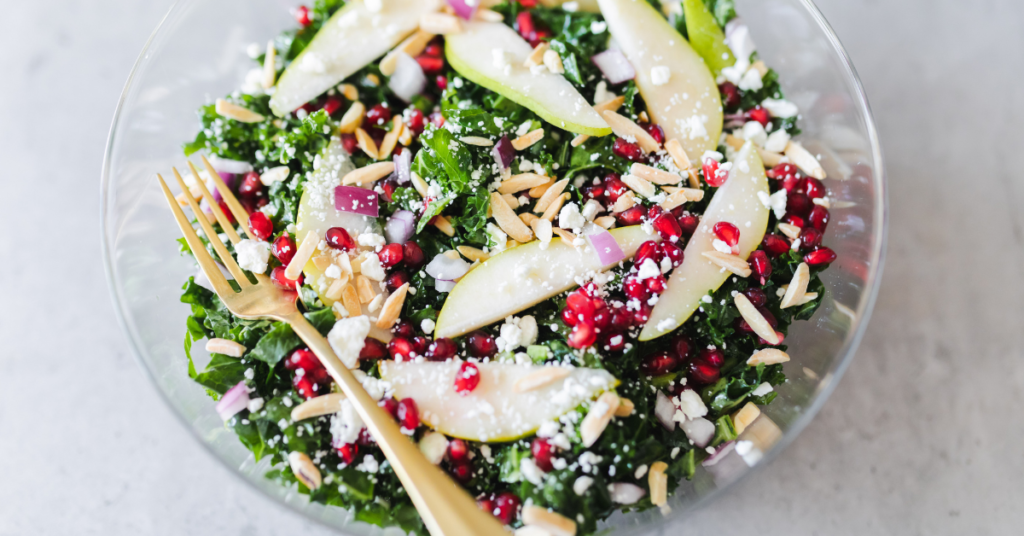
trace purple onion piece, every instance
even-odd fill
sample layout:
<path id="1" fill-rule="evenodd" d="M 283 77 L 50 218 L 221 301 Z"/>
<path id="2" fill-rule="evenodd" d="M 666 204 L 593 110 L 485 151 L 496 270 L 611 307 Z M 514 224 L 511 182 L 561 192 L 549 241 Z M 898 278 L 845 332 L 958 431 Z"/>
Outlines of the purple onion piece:
<path id="1" fill-rule="evenodd" d="M 633 79 L 636 75 L 635 69 L 629 61 L 621 51 L 614 49 L 610 49 L 593 56 L 591 59 L 610 83 L 615 84 L 621 83 Z"/>
<path id="2" fill-rule="evenodd" d="M 448 0 L 448 4 L 451 6 L 455 13 L 457 15 L 465 20 L 471 20 L 479 6 L 480 0 L 475 0 L 472 6 L 464 0 Z"/>
<path id="3" fill-rule="evenodd" d="M 385 225 L 385 236 L 389 243 L 405 244 L 411 238 L 415 232 L 416 222 L 416 217 L 414 213 L 406 210 L 398 210 L 392 216 Z"/>
<path id="4" fill-rule="evenodd" d="M 422 92 L 427 82 L 426 77 L 418 62 L 405 53 L 399 54 L 395 71 L 388 82 L 388 86 L 398 97 L 407 102 L 411 102 L 414 97 Z"/>
<path id="5" fill-rule="evenodd" d="M 226 421 L 247 407 L 250 400 L 249 395 L 249 389 L 243 380 L 227 391 L 217 404 L 215 409 L 224 421 Z"/>
<path id="6" fill-rule="evenodd" d="M 515 156 L 515 150 L 511 142 L 508 137 L 503 135 L 501 139 L 492 147 L 492 154 L 496 163 L 502 170 L 507 169 L 511 166 Z"/>
<path id="7" fill-rule="evenodd" d="M 339 186 L 335 188 L 335 208 L 340 211 L 353 213 L 365 216 L 369 216 L 375 218 L 379 216 L 378 194 L 373 190 L 351 186 Z"/>
<path id="8" fill-rule="evenodd" d="M 395 154 L 393 158 L 395 166 L 395 173 L 396 179 L 399 184 L 406 184 L 410 182 L 411 178 L 411 165 L 412 155 L 410 150 L 405 149 L 399 154 Z"/>

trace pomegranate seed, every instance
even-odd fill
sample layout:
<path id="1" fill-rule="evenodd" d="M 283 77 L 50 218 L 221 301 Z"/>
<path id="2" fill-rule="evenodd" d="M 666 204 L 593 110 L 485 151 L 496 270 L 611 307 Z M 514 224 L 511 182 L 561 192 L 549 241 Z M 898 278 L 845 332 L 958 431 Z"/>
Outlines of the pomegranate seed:
<path id="1" fill-rule="evenodd" d="M 517 30 L 523 38 L 529 40 L 530 36 L 536 32 L 531 13 L 525 11 L 519 13 L 517 16 L 515 25 Z M 523 6 L 530 8 L 535 6 Z"/>
<path id="2" fill-rule="evenodd" d="M 728 222 L 720 221 L 714 225 L 713 230 L 715 235 L 721 240 L 729 246 L 735 248 L 738 246 L 740 235 L 739 229 L 733 224 Z"/>
<path id="3" fill-rule="evenodd" d="M 680 358 L 667 352 L 662 352 L 647 356 L 641 363 L 640 368 L 642 373 L 648 376 L 660 376 L 671 372 L 677 369 L 681 363 Z"/>
<path id="4" fill-rule="evenodd" d="M 537 4 L 537 0 L 518 0 L 519 4 L 523 6 L 524 8 L 529 9 L 535 8 Z"/>
<path id="5" fill-rule="evenodd" d="M 826 265 L 836 260 L 837 256 L 833 250 L 827 247 L 820 247 L 804 256 L 804 262 L 811 266 Z"/>
<path id="6" fill-rule="evenodd" d="M 399 187 L 396 179 L 389 177 L 383 181 L 380 185 L 383 191 L 383 195 L 388 202 L 392 201 L 395 190 Z M 426 206 L 427 202 L 424 202 L 425 207 Z"/>
<path id="7" fill-rule="evenodd" d="M 399 404 L 396 400 L 392 398 L 384 399 L 377 404 L 382 408 L 389 414 L 394 418 L 397 419 L 397 416 Z"/>
<path id="8" fill-rule="evenodd" d="M 423 55 L 422 55 L 415 58 L 415 59 L 419 64 L 424 73 L 430 75 L 436 75 L 441 72 L 444 67 L 445 62 L 443 58 Z"/>
<path id="9" fill-rule="evenodd" d="M 788 192 L 786 193 L 806 193 L 806 180 L 801 177 L 793 176 L 791 177 L 786 177 L 782 182 L 782 188 Z"/>
<path id="10" fill-rule="evenodd" d="M 457 346 L 453 340 L 449 338 L 438 338 L 429 345 L 426 355 L 431 361 L 443 361 L 451 358 L 455 356 L 458 350 Z"/>
<path id="11" fill-rule="evenodd" d="M 460 367 L 456 375 L 454 385 L 455 391 L 461 396 L 465 396 L 474 390 L 480 384 L 480 372 L 474 363 L 464 362 Z"/>
<path id="12" fill-rule="evenodd" d="M 672 348 L 678 358 L 682 361 L 684 361 L 689 358 L 691 352 L 693 347 L 693 343 L 688 337 L 680 335 L 675 337 L 672 342 Z"/>
<path id="13" fill-rule="evenodd" d="M 403 337 L 411 340 L 415 335 L 415 329 L 411 322 L 404 320 L 402 320 L 395 325 L 392 331 L 396 336 Z"/>
<path id="14" fill-rule="evenodd" d="M 722 96 L 723 109 L 726 111 L 734 110 L 740 106 L 741 98 L 738 87 L 734 84 L 730 82 L 725 82 L 718 87 Z"/>
<path id="15" fill-rule="evenodd" d="M 677 218 L 681 230 L 684 236 L 691 236 L 696 230 L 699 224 L 699 218 L 695 215 L 687 213 L 684 213 Z"/>
<path id="16" fill-rule="evenodd" d="M 519 514 L 519 510 L 521 505 L 521 499 L 516 495 L 510 492 L 505 492 L 498 495 L 495 499 L 496 516 L 500 521 L 506 525 L 510 524 L 515 521 Z"/>
<path id="17" fill-rule="evenodd" d="M 382 104 L 377 104 L 367 111 L 364 118 L 365 124 L 373 126 L 382 126 L 392 119 L 392 113 L 390 109 Z"/>
<path id="18" fill-rule="evenodd" d="M 388 275 L 385 281 L 387 287 L 389 291 L 393 292 L 405 284 L 409 282 L 409 277 L 406 271 L 400 270 Z"/>
<path id="19" fill-rule="evenodd" d="M 794 192 L 789 192 L 787 199 L 786 210 L 788 214 L 793 214 L 802 217 L 806 217 L 810 212 L 813 205 L 809 197 L 805 194 Z"/>
<path id="20" fill-rule="evenodd" d="M 605 187 L 602 183 L 597 185 L 592 185 L 588 186 L 583 189 L 582 194 L 585 200 L 596 199 L 600 201 L 604 196 L 605 192 Z"/>
<path id="21" fill-rule="evenodd" d="M 597 339 L 597 333 L 594 327 L 586 323 L 578 323 L 573 329 L 568 338 L 568 344 L 574 348 L 585 348 L 594 344 Z"/>
<path id="22" fill-rule="evenodd" d="M 611 321 L 612 314 L 607 307 L 602 307 L 595 312 L 593 316 L 593 323 L 596 328 L 600 330 L 607 328 Z"/>
<path id="23" fill-rule="evenodd" d="M 285 234 L 277 238 L 274 242 L 272 248 L 272 253 L 282 264 L 286 265 L 293 259 L 296 249 L 296 245 L 289 235 Z"/>
<path id="24" fill-rule="evenodd" d="M 763 290 L 756 288 L 748 288 L 742 292 L 755 307 L 761 307 L 765 305 L 767 301 L 767 295 Z"/>
<path id="25" fill-rule="evenodd" d="M 407 109 L 405 124 L 417 137 L 422 132 L 425 126 L 425 117 L 422 111 L 413 107 Z"/>
<path id="26" fill-rule="evenodd" d="M 581 287 L 580 287 L 579 291 L 589 297 L 593 299 L 598 299 L 598 302 L 594 302 L 595 309 L 602 307 L 606 305 L 603 301 L 599 299 L 600 295 L 600 292 L 596 284 L 589 282 Z"/>
<path id="27" fill-rule="evenodd" d="M 794 164 L 784 163 L 775 166 L 766 172 L 767 177 L 776 180 L 784 180 L 788 178 L 797 178 L 798 168 Z"/>
<path id="28" fill-rule="evenodd" d="M 619 174 L 611 173 L 605 177 L 605 196 L 606 200 L 609 204 L 613 204 L 618 198 L 629 190 L 628 186 L 623 182 L 621 180 Z"/>
<path id="29" fill-rule="evenodd" d="M 455 464 L 462 464 L 469 461 L 469 449 L 467 443 L 461 439 L 453 439 L 449 442 L 448 451 L 447 450 L 449 461 Z"/>
<path id="30" fill-rule="evenodd" d="M 471 356 L 479 358 L 491 357 L 495 355 L 498 350 L 495 339 L 484 331 L 478 330 L 469 334 L 467 341 L 467 349 Z"/>
<path id="31" fill-rule="evenodd" d="M 300 273 L 297 279 L 291 280 L 285 274 L 286 268 L 284 265 L 275 267 L 272 271 L 271 276 L 272 281 L 278 286 L 283 289 L 290 290 L 296 290 L 303 284 L 304 278 L 303 274 Z"/>
<path id="32" fill-rule="evenodd" d="M 243 197 L 250 197 L 258 195 L 262 189 L 262 184 L 260 180 L 260 175 L 254 171 L 245 174 L 243 179 L 238 188 L 238 194 Z"/>
<path id="33" fill-rule="evenodd" d="M 595 311 L 593 301 L 581 292 L 574 292 L 569 294 L 566 303 L 569 309 L 576 314 L 581 315 L 585 318 L 592 318 Z"/>
<path id="34" fill-rule="evenodd" d="M 273 224 L 268 217 L 263 212 L 255 211 L 249 216 L 248 225 L 250 231 L 258 240 L 267 241 L 273 233 Z"/>
<path id="35" fill-rule="evenodd" d="M 642 221 L 644 214 L 644 209 L 640 206 L 635 206 L 620 213 L 616 216 L 619 224 L 625 226 L 637 225 Z"/>
<path id="36" fill-rule="evenodd" d="M 653 308 L 645 302 L 642 302 L 639 310 L 635 311 L 633 318 L 634 325 L 644 325 L 649 320 L 651 312 Z"/>
<path id="37" fill-rule="evenodd" d="M 703 159 L 702 167 L 706 183 L 713 187 L 719 187 L 723 185 L 728 178 L 728 173 L 720 169 L 720 163 L 710 157 Z"/>
<path id="38" fill-rule="evenodd" d="M 811 199 L 822 198 L 827 194 L 825 186 L 820 180 L 812 177 L 807 177 L 805 184 L 805 192 Z"/>
<path id="39" fill-rule="evenodd" d="M 306 348 L 301 348 L 293 351 L 284 361 L 285 368 L 289 370 L 303 370 L 307 372 L 314 371 L 323 368 L 321 363 L 312 351 Z"/>
<path id="40" fill-rule="evenodd" d="M 467 464 L 452 465 L 449 469 L 451 476 L 457 481 L 464 484 L 471 480 L 473 471 L 472 465 L 467 463 Z"/>
<path id="41" fill-rule="evenodd" d="M 658 243 L 653 241 L 646 241 L 640 245 L 634 257 L 634 263 L 639 266 L 648 258 L 652 259 L 656 263 L 660 263 L 662 257 L 660 252 Z"/>
<path id="42" fill-rule="evenodd" d="M 807 227 L 801 230 L 799 238 L 801 242 L 800 246 L 802 250 L 808 251 L 813 250 L 821 246 L 822 240 L 822 232 L 812 227 Z"/>
<path id="43" fill-rule="evenodd" d="M 347 230 L 341 227 L 332 227 L 327 230 L 325 234 L 325 241 L 330 247 L 344 251 L 352 250 L 356 248 L 356 243 Z"/>
<path id="44" fill-rule="evenodd" d="M 539 438 L 535 438 L 532 443 L 531 448 L 531 452 L 534 458 L 534 461 L 538 468 L 545 472 L 549 472 L 553 470 L 552 459 L 556 452 L 555 446 L 545 439 Z"/>
<path id="45" fill-rule="evenodd" d="M 770 311 L 766 308 L 762 306 L 758 306 L 757 309 L 769 324 L 774 328 L 778 328 L 778 321 Z"/>
<path id="46" fill-rule="evenodd" d="M 358 146 L 358 141 L 354 134 L 342 134 L 341 139 L 343 147 L 348 154 L 353 155 Z"/>
<path id="47" fill-rule="evenodd" d="M 401 244 L 394 243 L 384 246 L 378 254 L 380 261 L 385 268 L 390 268 L 401 262 L 404 256 L 403 251 L 403 247 Z"/>
<path id="48" fill-rule="evenodd" d="M 705 363 L 699 363 L 695 361 L 690 363 L 688 374 L 688 378 L 694 383 L 701 385 L 706 385 L 716 382 L 720 377 L 720 370 L 717 368 Z"/>
<path id="49" fill-rule="evenodd" d="M 677 220 L 671 213 L 664 213 L 653 220 L 653 225 L 663 239 L 672 242 L 676 242 L 682 237 L 682 231 Z"/>
<path id="50" fill-rule="evenodd" d="M 476 499 L 477 505 L 481 510 L 490 514 L 493 515 L 496 510 L 496 505 L 493 496 L 482 495 Z"/>
<path id="51" fill-rule="evenodd" d="M 765 235 L 762 244 L 768 255 L 774 258 L 782 255 L 789 251 L 790 247 L 786 240 L 780 236 L 775 234 L 770 233 Z"/>
<path id="52" fill-rule="evenodd" d="M 348 443 L 350 444 L 345 444 L 337 448 L 337 450 L 344 463 L 350 465 L 355 462 L 359 451 L 359 446 L 355 443 Z"/>
<path id="53" fill-rule="evenodd" d="M 396 360 L 400 360 L 410 359 L 415 352 L 412 342 L 408 339 L 404 337 L 394 337 L 388 344 L 387 348 L 390 356 Z"/>
<path id="54" fill-rule="evenodd" d="M 783 223 L 787 223 L 795 226 L 801 228 L 805 227 L 806 225 L 804 218 L 792 214 L 788 214 L 782 219 Z"/>
<path id="55" fill-rule="evenodd" d="M 360 360 L 368 360 L 373 361 L 385 358 L 388 354 L 387 346 L 379 340 L 368 337 L 364 341 L 364 345 L 360 352 L 359 357 Z"/>
<path id="56" fill-rule="evenodd" d="M 661 295 L 667 286 L 667 282 L 664 276 L 659 274 L 658 276 L 647 278 L 645 281 L 647 288 L 652 294 Z"/>
<path id="57" fill-rule="evenodd" d="M 326 112 L 328 116 L 332 115 L 341 108 L 342 104 L 342 100 L 336 97 L 328 97 L 326 100 L 322 109 Z"/>
<path id="58" fill-rule="evenodd" d="M 441 112 L 435 112 L 430 115 L 430 121 L 435 127 L 440 128 L 445 124 L 445 118 Z"/>
<path id="59" fill-rule="evenodd" d="M 429 338 L 422 336 L 417 336 L 412 338 L 411 343 L 412 341 L 413 353 L 417 356 L 426 357 L 431 341 Z"/>
<path id="60" fill-rule="evenodd" d="M 624 308 L 616 308 L 612 314 L 611 320 L 609 325 L 609 329 L 616 332 L 623 332 L 629 329 L 632 324 L 632 315 L 627 312 Z"/>
<path id="61" fill-rule="evenodd" d="M 626 281 L 624 285 L 625 294 L 630 298 L 639 300 L 640 302 L 645 303 L 650 297 L 650 292 L 646 284 L 642 281 L 634 277 L 630 277 Z"/>
<path id="62" fill-rule="evenodd" d="M 319 391 L 319 385 L 311 378 L 304 375 L 297 375 L 292 377 L 292 383 L 294 388 L 299 395 L 308 400 L 317 396 L 317 391 Z"/>
<path id="63" fill-rule="evenodd" d="M 361 430 L 358 438 L 356 444 L 360 446 L 364 446 L 368 447 L 376 444 L 375 440 L 366 428 L 361 429 Z"/>
<path id="64" fill-rule="evenodd" d="M 700 353 L 698 359 L 699 362 L 709 365 L 715 368 L 720 368 L 724 365 L 725 356 L 722 350 L 705 348 Z"/>
<path id="65" fill-rule="evenodd" d="M 647 219 L 653 220 L 665 213 L 665 210 L 659 205 L 653 205 L 647 209 Z"/>
<path id="66" fill-rule="evenodd" d="M 233 225 L 235 223 L 235 219 L 233 213 L 229 209 L 225 201 L 219 201 L 218 206 L 226 218 L 229 223 Z"/>
<path id="67" fill-rule="evenodd" d="M 757 250 L 752 252 L 748 259 L 749 264 L 751 265 L 752 271 L 760 280 L 760 282 L 763 286 L 771 275 L 772 269 L 771 263 L 766 252 L 762 250 Z"/>
<path id="68" fill-rule="evenodd" d="M 426 46 L 423 53 L 429 56 L 438 57 L 443 56 L 444 51 L 443 44 L 440 38 L 435 38 Z"/>
<path id="69" fill-rule="evenodd" d="M 310 26 L 312 22 L 309 11 L 307 7 L 303 5 L 298 7 L 295 11 L 294 15 L 296 20 L 301 26 L 306 27 Z"/>
<path id="70" fill-rule="evenodd" d="M 444 91 L 447 89 L 448 84 L 448 80 L 446 76 L 438 74 L 435 79 L 435 84 L 439 90 Z"/>
<path id="71" fill-rule="evenodd" d="M 639 125 L 656 141 L 658 145 L 662 145 L 665 140 L 665 134 L 663 129 L 659 125 L 652 123 L 644 123 Z"/>
<path id="72" fill-rule="evenodd" d="M 747 334 L 752 334 L 754 333 L 753 329 L 745 319 L 739 317 L 736 321 L 736 328 L 741 332 Z"/>
<path id="73" fill-rule="evenodd" d="M 562 309 L 561 313 L 561 317 L 564 323 L 570 326 L 574 326 L 578 323 L 579 319 L 577 314 L 573 313 L 568 307 Z"/>
<path id="74" fill-rule="evenodd" d="M 407 430 L 414 430 L 419 427 L 420 421 L 416 404 L 412 398 L 406 398 L 399 401 L 396 412 L 396 416 L 402 427 Z"/>
<path id="75" fill-rule="evenodd" d="M 767 127 L 770 121 L 770 116 L 767 110 L 759 105 L 746 112 L 749 119 L 759 122 L 763 126 Z"/>
<path id="76" fill-rule="evenodd" d="M 639 162 L 641 163 L 645 161 L 643 153 L 638 144 L 629 142 L 622 138 L 616 138 L 613 145 L 613 153 L 617 156 L 633 162 Z"/>
<path id="77" fill-rule="evenodd" d="M 681 265 L 684 259 L 684 250 L 679 246 L 675 244 L 667 242 L 663 242 L 659 245 L 663 258 L 669 258 L 673 267 L 677 267 Z"/>
<path id="78" fill-rule="evenodd" d="M 823 233 L 825 231 L 830 220 L 830 212 L 824 207 L 819 205 L 815 205 L 809 214 L 808 219 L 813 228 Z"/>
<path id="79" fill-rule="evenodd" d="M 625 346 L 625 337 L 620 333 L 612 333 L 604 338 L 602 346 L 606 351 L 613 352 L 618 352 L 623 350 Z"/>
<path id="80" fill-rule="evenodd" d="M 780 332 L 776 331 L 778 342 L 774 344 L 758 336 L 758 344 L 766 346 L 774 346 L 781 345 L 785 339 L 785 335 Z"/>

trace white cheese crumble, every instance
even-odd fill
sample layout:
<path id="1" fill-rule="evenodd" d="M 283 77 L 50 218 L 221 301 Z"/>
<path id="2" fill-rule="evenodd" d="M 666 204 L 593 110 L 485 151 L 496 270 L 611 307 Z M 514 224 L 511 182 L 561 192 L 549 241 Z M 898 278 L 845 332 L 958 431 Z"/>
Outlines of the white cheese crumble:
<path id="1" fill-rule="evenodd" d="M 580 211 L 579 206 L 575 203 L 568 203 L 563 206 L 559 214 L 559 227 L 566 229 L 579 229 L 586 225 L 587 220 Z"/>
<path id="2" fill-rule="evenodd" d="M 708 410 L 698 393 L 693 390 L 684 390 L 674 401 L 678 410 L 672 418 L 677 422 L 683 422 L 705 416 Z"/>
<path id="3" fill-rule="evenodd" d="M 386 276 L 384 269 L 380 262 L 378 255 L 374 253 L 370 253 L 360 266 L 361 272 L 364 275 L 368 278 L 375 281 L 383 281 Z"/>
<path id="4" fill-rule="evenodd" d="M 778 153 L 784 152 L 791 138 L 791 137 L 787 131 L 779 129 L 768 136 L 764 145 L 765 150 Z"/>
<path id="5" fill-rule="evenodd" d="M 670 81 L 671 73 L 669 66 L 658 65 L 651 68 L 651 81 L 655 86 L 659 86 L 667 84 Z"/>
<path id="6" fill-rule="evenodd" d="M 385 245 L 386 241 L 384 236 L 374 233 L 364 233 L 358 236 L 358 242 L 361 246 L 372 247 L 376 248 Z"/>
<path id="7" fill-rule="evenodd" d="M 583 496 L 591 486 L 593 483 L 593 478 L 586 476 L 581 476 L 576 479 L 573 485 L 573 491 L 579 496 Z"/>
<path id="8" fill-rule="evenodd" d="M 359 416 L 350 400 L 344 398 L 341 403 L 341 410 L 331 417 L 330 428 L 330 432 L 332 436 L 332 444 L 339 446 L 354 443 L 358 440 L 360 433 L 364 426 L 362 419 Z"/>
<path id="9" fill-rule="evenodd" d="M 764 396 L 773 391 L 773 388 L 771 384 L 767 382 L 764 382 L 761 384 L 751 392 L 751 395 L 759 397 Z"/>
<path id="10" fill-rule="evenodd" d="M 347 318 L 337 321 L 327 336 L 328 342 L 339 358 L 349 369 L 356 368 L 358 359 L 370 329 L 370 322 L 368 316 L 362 315 L 354 318 Z"/>
<path id="11" fill-rule="evenodd" d="M 428 335 L 432 333 L 436 325 L 434 321 L 428 318 L 421 321 L 421 329 L 424 333 Z"/>
<path id="12" fill-rule="evenodd" d="M 742 131 L 743 139 L 750 141 L 759 146 L 764 147 L 768 139 L 768 135 L 763 125 L 757 121 L 749 121 L 744 124 Z"/>
<path id="13" fill-rule="evenodd" d="M 662 273 L 657 263 L 652 258 L 646 258 L 640 266 L 637 275 L 637 279 L 642 280 L 659 276 Z"/>
<path id="14" fill-rule="evenodd" d="M 262 274 L 266 272 L 270 254 L 270 245 L 266 242 L 248 239 L 242 239 L 235 247 L 238 263 L 241 268 L 258 274 Z"/>
<path id="15" fill-rule="evenodd" d="M 798 113 L 798 109 L 796 105 L 789 101 L 782 99 L 765 99 L 761 104 L 770 114 L 771 116 L 781 118 L 788 118 L 796 116 Z"/>

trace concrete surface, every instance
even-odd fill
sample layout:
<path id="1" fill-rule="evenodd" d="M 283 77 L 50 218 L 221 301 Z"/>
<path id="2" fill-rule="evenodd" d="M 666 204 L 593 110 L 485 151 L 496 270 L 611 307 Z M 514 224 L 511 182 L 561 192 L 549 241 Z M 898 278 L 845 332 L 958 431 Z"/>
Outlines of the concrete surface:
<path id="1" fill-rule="evenodd" d="M 1024 186 L 1021 174 L 1024 62 L 1021 26 L 1024 4 L 1010 0 L 957 1 L 951 0 L 821 0 L 821 7 L 844 41 L 864 81 L 879 124 L 890 176 L 892 225 L 888 268 L 874 317 L 856 361 L 819 417 L 777 461 L 733 493 L 670 533 L 696 534 L 939 535 L 1019 533 L 1024 519 L 1024 459 L 1020 454 L 1024 425 L 1018 413 L 1024 382 L 1024 282 L 1021 278 Z M 135 363 L 116 322 L 102 272 L 98 228 L 98 180 L 105 138 L 116 100 L 136 54 L 171 2 L 104 1 L 6 2 L 0 22 L 0 151 L 3 155 L 0 272 L 0 535 L 329 534 L 250 490 L 210 458 L 171 415 Z"/>

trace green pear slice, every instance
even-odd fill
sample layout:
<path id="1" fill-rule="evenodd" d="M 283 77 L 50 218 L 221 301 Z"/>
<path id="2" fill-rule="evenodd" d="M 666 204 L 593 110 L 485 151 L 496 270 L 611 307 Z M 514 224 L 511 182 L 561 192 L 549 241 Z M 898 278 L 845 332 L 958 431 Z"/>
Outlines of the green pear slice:
<path id="1" fill-rule="evenodd" d="M 389 384 L 397 399 L 413 398 L 423 423 L 448 436 L 478 442 L 507 442 L 531 435 L 544 423 L 554 420 L 604 392 L 615 388 L 619 382 L 607 371 L 602 369 L 524 365 L 492 362 L 475 364 L 480 374 L 480 384 L 464 397 L 454 390 L 454 381 L 462 361 L 452 360 L 445 362 L 411 362 L 381 361 L 379 367 L 381 378 Z M 526 384 L 536 385 L 545 382 L 549 382 L 526 391 Z"/>
<path id="2" fill-rule="evenodd" d="M 769 210 L 759 198 L 759 193 L 769 195 L 769 188 L 762 161 L 752 144 L 748 142 L 738 154 L 728 180 L 716 192 L 705 212 L 696 231 L 685 248 L 683 264 L 672 272 L 665 292 L 661 295 L 639 337 L 641 341 L 654 339 L 670 332 L 685 322 L 700 306 L 702 298 L 718 289 L 732 274 L 710 261 L 702 253 L 715 250 L 712 244 L 714 239 L 713 226 L 720 221 L 732 222 L 740 231 L 739 249 L 741 257 L 745 259 L 761 244 L 767 228 Z"/>
<path id="3" fill-rule="evenodd" d="M 695 50 L 702 56 L 715 75 L 719 74 L 723 68 L 731 66 L 735 63 L 736 59 L 725 41 L 725 36 L 723 31 L 718 25 L 713 15 L 702 0 L 684 0 L 683 5 L 685 21 L 690 43 Z"/>
<path id="4" fill-rule="evenodd" d="M 283 116 L 315 98 L 386 53 L 418 28 L 421 15 L 435 11 L 441 6 L 439 0 L 386 0 L 378 12 L 371 11 L 363 0 L 351 0 L 327 21 L 309 44 L 286 69 L 278 81 L 270 102 L 271 109 L 278 116 Z"/>
<path id="5" fill-rule="evenodd" d="M 544 250 L 540 241 L 534 241 L 505 251 L 489 259 L 466 274 L 451 291 L 439 315 L 435 328 L 435 337 L 457 337 L 515 314 L 576 286 L 576 279 L 589 272 L 609 270 L 613 265 L 602 265 L 595 250 L 591 247 L 576 249 L 559 238 L 553 238 Z M 657 234 L 649 235 L 639 226 L 630 226 L 609 231 L 629 259 L 644 241 L 658 240 Z"/>
<path id="6" fill-rule="evenodd" d="M 531 110 L 548 122 L 561 129 L 592 136 L 604 136 L 611 133 L 610 127 L 563 75 L 551 72 L 542 67 L 532 70 L 523 64 L 534 49 L 516 31 L 502 23 L 480 22 L 466 22 L 462 32 L 446 36 L 446 56 L 450 64 L 459 74 L 473 82 L 494 91 Z"/>
<path id="7" fill-rule="evenodd" d="M 713 75 L 701 57 L 679 33 L 647 1 L 629 0 L 598 0 L 611 34 L 636 71 L 635 81 L 652 120 L 665 130 L 666 139 L 678 139 L 691 159 L 699 159 L 704 152 L 717 148 L 723 125 L 722 105 L 719 91 Z M 660 85 L 653 83 L 652 70 L 656 67 L 669 69 L 669 81 Z"/>

